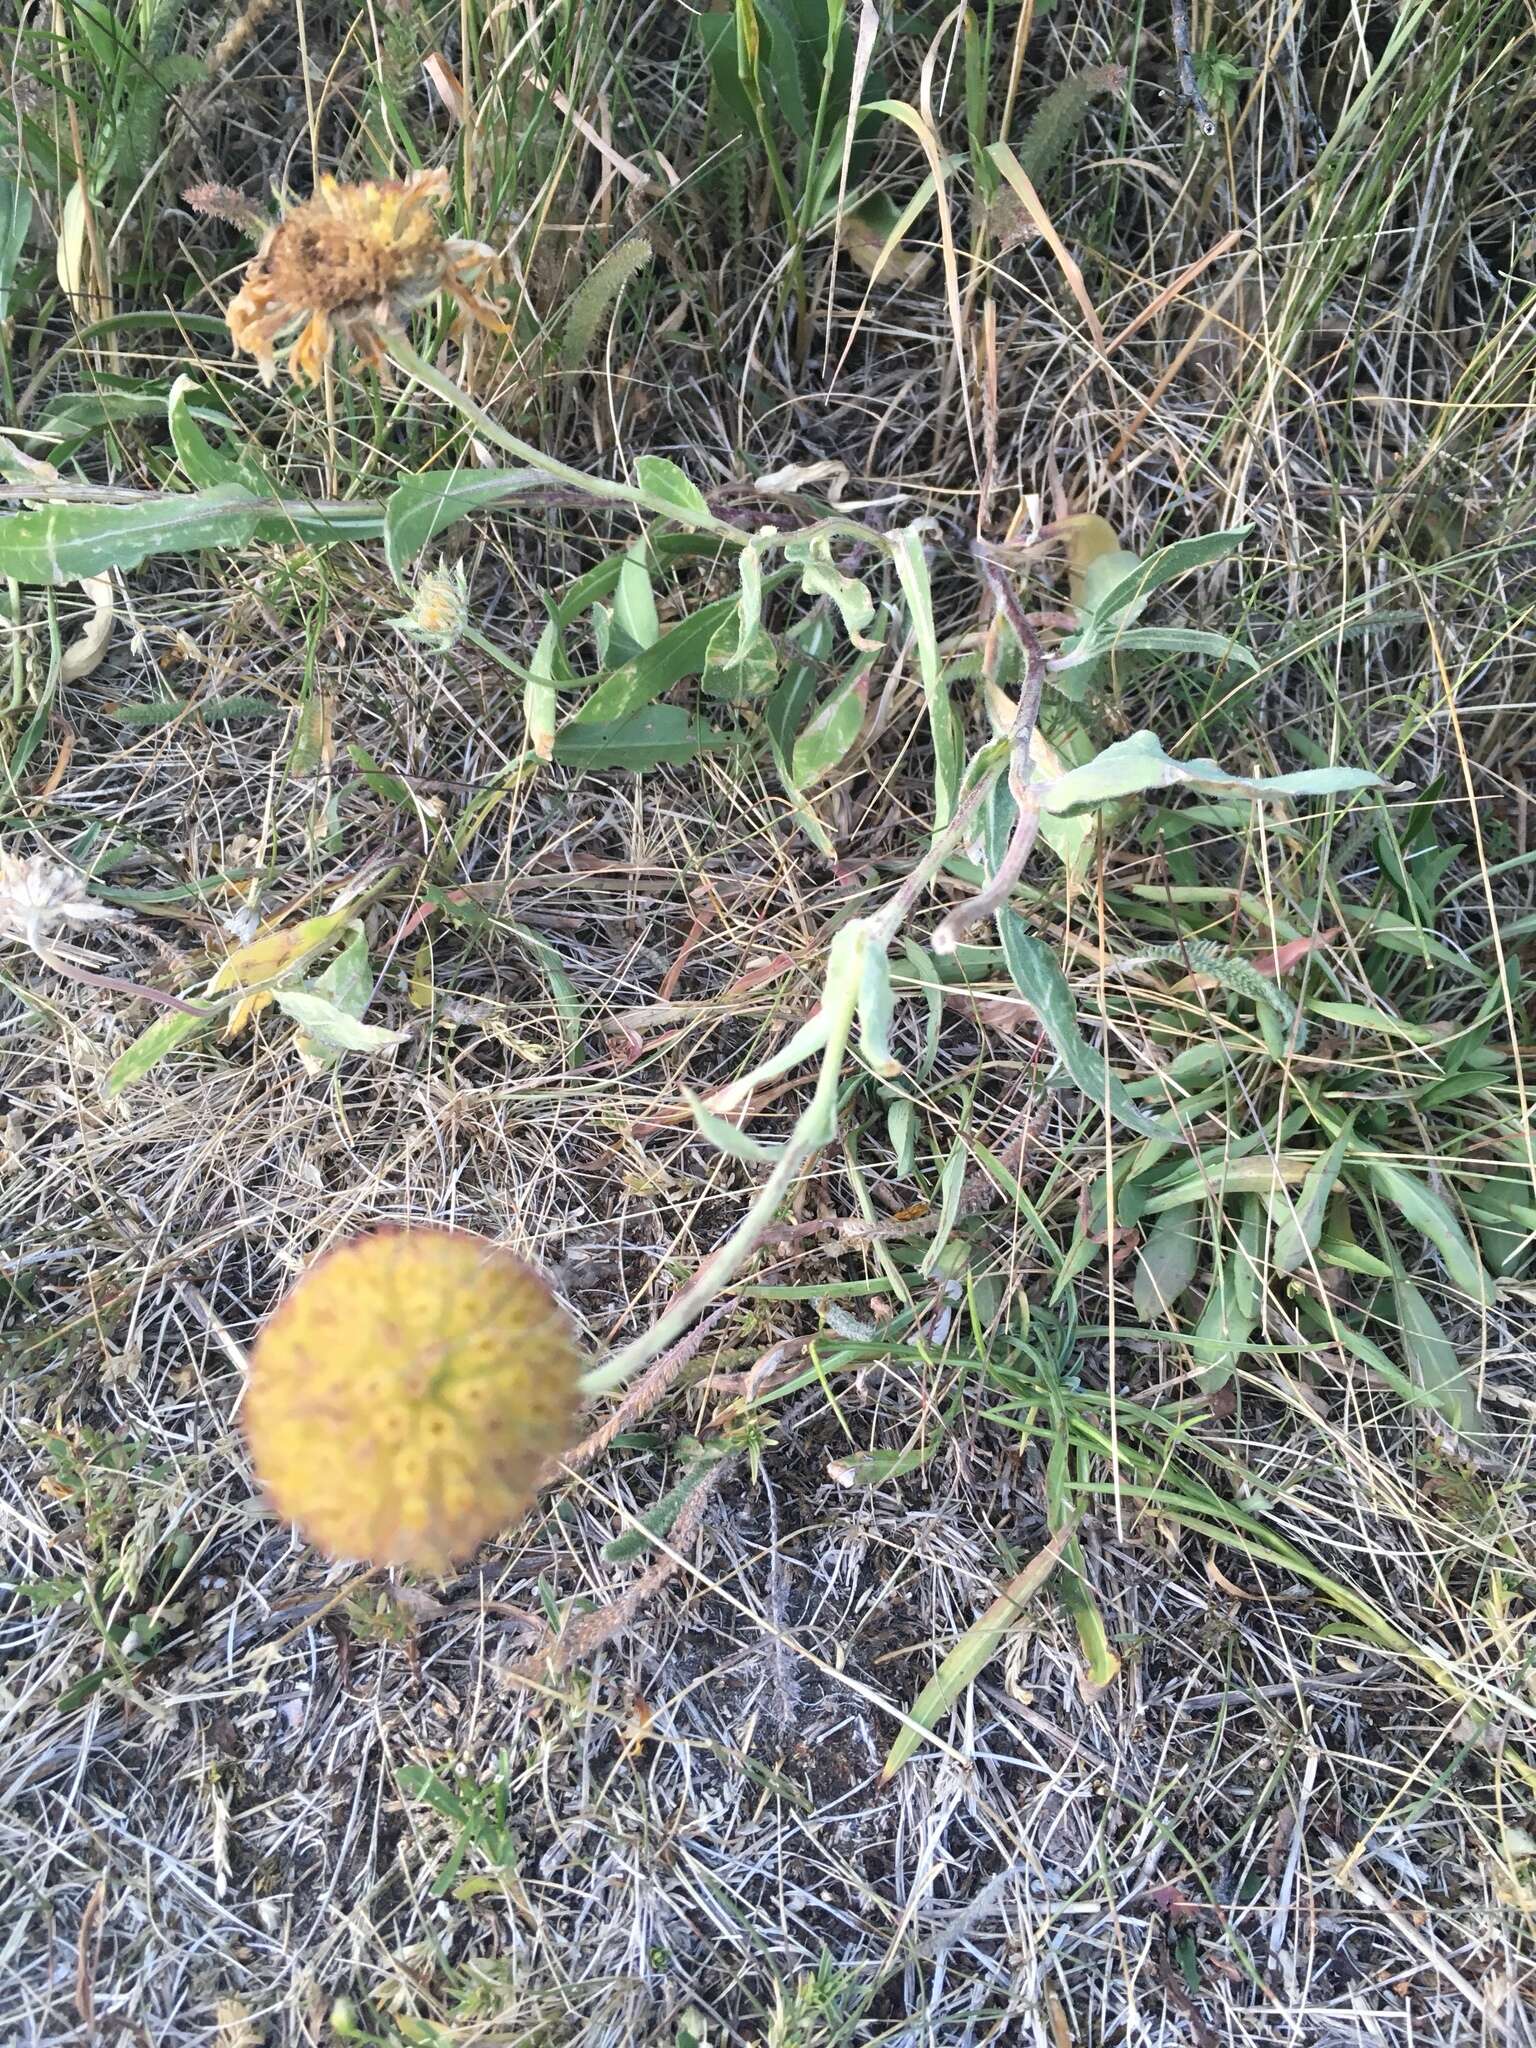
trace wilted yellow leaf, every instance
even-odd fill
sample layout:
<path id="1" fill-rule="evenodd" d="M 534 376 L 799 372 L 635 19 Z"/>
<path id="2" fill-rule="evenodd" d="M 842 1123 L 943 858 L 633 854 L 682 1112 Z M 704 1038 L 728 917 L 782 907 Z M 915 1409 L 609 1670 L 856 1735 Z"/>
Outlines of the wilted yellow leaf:
<path id="1" fill-rule="evenodd" d="M 239 1036 L 270 1001 L 270 993 L 263 985 L 272 983 L 297 969 L 322 949 L 356 917 L 355 905 L 303 921 L 291 927 L 263 933 L 228 955 L 206 987 L 209 995 L 236 989 L 251 991 L 231 1008 L 223 1036 L 227 1041 Z"/>

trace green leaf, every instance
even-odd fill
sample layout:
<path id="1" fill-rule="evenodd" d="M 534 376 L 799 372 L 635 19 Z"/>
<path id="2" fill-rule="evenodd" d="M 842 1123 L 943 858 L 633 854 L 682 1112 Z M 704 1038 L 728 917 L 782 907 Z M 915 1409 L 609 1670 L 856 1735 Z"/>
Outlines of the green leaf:
<path id="1" fill-rule="evenodd" d="M 1106 748 L 1086 765 L 1070 770 L 1040 788 L 1041 808 L 1058 815 L 1069 815 L 1139 793 L 1182 785 L 1249 796 L 1255 799 L 1334 795 L 1382 785 L 1382 778 L 1371 772 L 1340 767 L 1305 770 L 1277 776 L 1256 778 L 1230 774 L 1205 757 L 1183 763 L 1168 756 L 1156 734 L 1143 730 Z"/>
<path id="2" fill-rule="evenodd" d="M 311 984 L 314 989 L 334 1002 L 349 1016 L 362 1017 L 374 991 L 374 976 L 370 960 L 365 927 L 360 920 L 352 924 L 343 945 L 329 965 Z"/>
<path id="3" fill-rule="evenodd" d="M 1074 1532 L 1075 1521 L 1069 1521 L 1058 1530 L 955 1645 L 918 1697 L 890 1749 L 880 1777 L 887 1783 L 918 1749 L 924 1733 L 931 1731 L 992 1660 L 1027 1604 L 1049 1580 Z"/>
<path id="4" fill-rule="evenodd" d="M 1320 1017 L 1379 1035 L 1397 1037 L 1416 1047 L 1436 1048 L 1444 1046 L 1444 1037 L 1429 1026 L 1398 1018 L 1385 1011 L 1366 1004 L 1327 998 L 1316 998 L 1310 1006 Z"/>
<path id="5" fill-rule="evenodd" d="M 889 1101 L 887 1111 L 887 1132 L 894 1159 L 894 1174 L 899 1181 L 911 1176 L 915 1162 L 917 1128 L 915 1103 L 907 1097 L 899 1096 Z"/>
<path id="6" fill-rule="evenodd" d="M 939 1265 L 940 1258 L 949 1240 L 959 1213 L 960 1202 L 970 1164 L 970 1154 L 964 1138 L 959 1136 L 953 1145 L 941 1170 L 939 1184 L 940 1195 L 934 1235 L 923 1257 L 921 1269 L 924 1278 L 931 1277 Z"/>
<path id="7" fill-rule="evenodd" d="M 1176 1209 L 1162 1216 L 1139 1249 L 1133 1292 L 1137 1314 L 1145 1324 L 1166 1318 L 1194 1279 L 1201 1246 L 1200 1233 L 1187 1213 Z"/>
<path id="8" fill-rule="evenodd" d="M 1091 611 L 1097 620 L 1107 620 L 1124 615 L 1133 620 L 1144 607 L 1145 601 L 1154 591 L 1184 573 L 1227 557 L 1249 537 L 1253 530 L 1251 525 L 1184 540 L 1157 550 L 1133 568 L 1111 580 L 1101 577 L 1102 591 L 1096 590 L 1091 602 L 1085 585 L 1083 609 Z M 1090 577 L 1100 568 L 1097 560 L 1089 570 Z M 1107 556 L 1099 559 L 1112 561 L 1116 558 Z"/>
<path id="9" fill-rule="evenodd" d="M 410 789 L 402 780 L 384 770 L 374 757 L 359 742 L 348 742 L 348 753 L 366 786 L 374 793 L 414 817 L 419 815 L 418 807 Z"/>
<path id="10" fill-rule="evenodd" d="M 559 629 L 551 618 L 545 625 L 531 657 L 524 686 L 523 709 L 529 747 L 539 761 L 548 761 L 553 757 L 558 711 L 558 695 L 554 680 L 559 644 Z"/>
<path id="11" fill-rule="evenodd" d="M 1536 1248 L 1536 1211 L 1529 1169 L 1507 1168 L 1481 1185 L 1465 1203 L 1476 1227 L 1477 1238 L 1485 1260 L 1495 1276 L 1508 1279 L 1522 1274 Z"/>
<path id="12" fill-rule="evenodd" d="M 390 571 L 403 586 L 405 572 L 422 548 L 439 532 L 467 514 L 503 504 L 529 488 L 549 481 L 539 470 L 521 469 L 428 472 L 405 478 L 390 495 L 384 513 L 385 554 Z"/>
<path id="13" fill-rule="evenodd" d="M 57 504 L 0 516 L 0 574 L 28 584 L 66 583 L 116 570 L 134 569 L 151 556 L 246 545 L 253 538 L 261 507 L 241 484 L 226 484 L 207 491 L 162 497 L 148 496 L 126 505 Z"/>
<path id="14" fill-rule="evenodd" d="M 798 790 L 809 790 L 833 770 L 853 746 L 862 730 L 867 710 L 868 664 L 864 662 L 818 709 L 795 740 L 790 762 L 790 776 Z"/>
<path id="15" fill-rule="evenodd" d="M 1076 608 L 1083 619 L 1087 632 L 1092 634 L 1095 621 L 1101 613 L 1104 600 L 1123 582 L 1139 571 L 1142 565 L 1139 557 L 1133 552 L 1111 545 L 1092 555 L 1083 568 Z"/>
<path id="16" fill-rule="evenodd" d="M 601 723 L 574 722 L 564 727 L 555 738 L 554 759 L 571 765 L 591 769 L 626 769 L 638 772 L 666 763 L 680 765 L 692 760 L 710 737 L 681 706 L 653 705 L 632 715 Z"/>
<path id="17" fill-rule="evenodd" d="M 650 496 L 667 501 L 689 522 L 712 518 L 707 502 L 699 490 L 679 467 L 668 459 L 652 455 L 642 455 L 636 459 L 635 470 L 638 486 Z"/>
<path id="18" fill-rule="evenodd" d="M 180 1011 L 167 1011 L 155 1020 L 116 1060 L 107 1075 L 103 1091 L 110 1100 L 139 1081 L 177 1046 L 194 1035 L 209 1028 L 223 1014 L 222 1005 L 212 1016 L 202 1017 Z"/>
<path id="19" fill-rule="evenodd" d="M 1302 1182 L 1314 1163 L 1307 1155 L 1284 1152 L 1254 1156 L 1229 1156 L 1223 1148 L 1203 1156 L 1195 1169 L 1162 1186 L 1146 1205 L 1146 1214 L 1161 1214 L 1209 1199 L 1218 1202 L 1239 1195 L 1257 1194 L 1272 1199 L 1287 1182 Z"/>
<path id="20" fill-rule="evenodd" d="M 1227 636 L 1181 627 L 1131 627 L 1118 632 L 1112 623 L 1101 633 L 1090 620 L 1088 629 L 1065 644 L 1050 665 L 1053 680 L 1101 660 L 1109 653 L 1195 654 L 1205 656 L 1216 662 L 1235 661 L 1252 673 L 1262 666 L 1257 656 L 1243 644 Z"/>
<path id="21" fill-rule="evenodd" d="M 274 1003 L 325 1053 L 365 1052 L 376 1051 L 404 1043 L 410 1034 L 404 1030 L 393 1031 L 363 1022 L 314 989 L 279 989 L 272 992 Z"/>
<path id="22" fill-rule="evenodd" d="M 1317 1250 L 1327 1210 L 1350 1142 L 1348 1130 L 1331 1145 L 1327 1153 L 1310 1168 L 1294 1203 L 1283 1195 L 1277 1200 L 1278 1222 L 1272 1248 L 1273 1263 L 1278 1274 L 1289 1274 L 1304 1266 Z"/>
<path id="23" fill-rule="evenodd" d="M 271 487 L 255 463 L 221 453 L 209 442 L 195 414 L 193 401 L 202 389 L 190 376 L 179 375 L 172 385 L 167 402 L 167 418 L 178 462 L 194 487 L 201 490 L 234 484 L 259 498 L 268 495 Z"/>
<path id="24" fill-rule="evenodd" d="M 1414 1378 L 1436 1410 L 1465 1438 L 1474 1443 L 1486 1441 L 1488 1429 L 1478 1403 L 1473 1379 L 1420 1289 L 1400 1269 L 1394 1273 L 1393 1289 L 1403 1349 Z"/>
<path id="25" fill-rule="evenodd" d="M 952 816 L 963 769 L 963 739 L 943 681 L 927 564 L 919 533 L 909 526 L 891 537 L 890 543 L 917 648 L 919 671 L 927 705 L 935 757 L 935 829 L 941 829 Z"/>
<path id="26" fill-rule="evenodd" d="M 738 562 L 740 592 L 735 634 L 731 634 L 722 626 L 712 638 L 707 660 L 710 667 L 730 668 L 746 660 L 759 639 L 762 624 L 763 573 L 760 548 L 756 542 L 750 542 L 739 551 Z"/>
<path id="27" fill-rule="evenodd" d="M 890 1034 L 894 1013 L 894 1000 L 889 959 L 883 946 L 871 942 L 864 954 L 857 1010 L 859 1055 L 876 1075 L 889 1079 L 902 1071 L 901 1062 L 893 1055 L 890 1044 Z"/>
<path id="28" fill-rule="evenodd" d="M 613 611 L 614 621 L 635 649 L 642 651 L 655 645 L 660 636 L 660 626 L 654 594 L 640 543 L 628 549 L 614 592 Z"/>
<path id="29" fill-rule="evenodd" d="M 858 646 L 875 617 L 875 602 L 863 583 L 840 570 L 832 559 L 829 536 L 817 532 L 807 538 L 787 540 L 783 549 L 784 559 L 800 571 L 802 590 L 811 597 L 827 596 L 837 605 L 850 638 Z"/>
<path id="30" fill-rule="evenodd" d="M 744 650 L 740 647 L 738 621 L 728 618 L 716 631 L 709 644 L 700 681 L 701 691 L 716 701 L 740 701 L 766 695 L 773 687 L 779 676 L 779 656 L 771 636 L 761 629 Z"/>
<path id="31" fill-rule="evenodd" d="M 752 1163 L 773 1163 L 778 1159 L 781 1148 L 766 1144 L 753 1138 L 727 1119 L 709 1108 L 691 1089 L 685 1087 L 684 1091 L 698 1130 L 715 1148 L 728 1156 Z"/>
<path id="32" fill-rule="evenodd" d="M 1227 1383 L 1251 1339 L 1257 1308 L 1257 1271 L 1263 1208 L 1251 1199 L 1246 1205 L 1237 1243 L 1225 1250 L 1190 1344 L 1196 1363 L 1195 1379 L 1203 1392 L 1212 1393 Z"/>
<path id="33" fill-rule="evenodd" d="M 722 624 L 736 616 L 737 600 L 733 597 L 707 605 L 666 632 L 655 643 L 605 676 L 582 706 L 568 732 L 579 726 L 610 726 L 639 711 L 687 676 L 697 676 L 704 667 L 711 639 Z"/>
<path id="34" fill-rule="evenodd" d="M 1075 1002 L 1068 984 L 1052 952 L 1025 931 L 1021 918 L 1006 910 L 997 919 L 1007 969 L 1017 988 L 1032 1007 L 1068 1074 L 1082 1092 L 1119 1121 L 1146 1135 L 1182 1140 L 1178 1128 L 1151 1116 L 1138 1106 L 1098 1052 L 1091 1047 L 1078 1029 Z"/>
<path id="35" fill-rule="evenodd" d="M 1359 1160 L 1359 1167 L 1411 1225 L 1438 1248 L 1451 1281 L 1481 1307 L 1492 1305 L 1493 1286 L 1454 1213 L 1441 1197 L 1405 1169 L 1381 1160 Z"/>
<path id="36" fill-rule="evenodd" d="M 0 177 L 0 327 L 9 318 L 12 283 L 31 220 L 32 202 L 30 190 L 12 177 Z"/>

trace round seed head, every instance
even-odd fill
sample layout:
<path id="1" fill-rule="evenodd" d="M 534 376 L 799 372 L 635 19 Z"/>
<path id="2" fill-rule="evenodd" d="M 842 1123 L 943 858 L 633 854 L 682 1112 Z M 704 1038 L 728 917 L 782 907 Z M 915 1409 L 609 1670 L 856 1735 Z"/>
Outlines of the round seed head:
<path id="1" fill-rule="evenodd" d="M 275 1511 L 331 1557 L 439 1571 L 466 1556 L 526 1511 L 546 1462 L 571 1443 L 578 1408 L 580 1356 L 571 1328 L 547 1284 L 519 1259 L 480 1238 L 434 1227 L 388 1228 L 343 1244 L 318 1260 L 290 1291 L 263 1329 L 253 1352 L 242 1420 L 255 1471 Z"/>

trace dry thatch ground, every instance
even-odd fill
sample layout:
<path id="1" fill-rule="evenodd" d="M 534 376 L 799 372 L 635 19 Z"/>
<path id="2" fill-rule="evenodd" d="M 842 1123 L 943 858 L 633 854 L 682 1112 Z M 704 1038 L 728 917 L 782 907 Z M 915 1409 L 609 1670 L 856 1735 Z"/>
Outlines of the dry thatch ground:
<path id="1" fill-rule="evenodd" d="M 544 614 L 613 523 L 574 507 L 460 529 L 483 650 L 409 650 L 386 622 L 398 605 L 376 549 L 271 548 L 165 561 L 128 576 L 107 661 L 7 726 L 6 846 L 48 852 L 124 915 L 73 935 L 119 981 L 183 989 L 259 916 L 326 908 L 358 876 L 393 878 L 367 914 L 379 991 L 369 1015 L 409 1033 L 315 1076 L 271 1012 L 229 1047 L 196 1045 L 110 1102 L 102 1081 L 154 1012 L 15 945 L 0 956 L 0 1310 L 6 1347 L 0 2037 L 19 2043 L 1092 2044 L 1536 2042 L 1531 1287 L 1510 1280 L 1479 1310 L 1421 1239 L 1400 1239 L 1490 1423 L 1480 1457 L 1288 1319 L 1297 1281 L 1267 1278 L 1267 1315 L 1234 1389 L 1192 1400 L 1187 1341 L 1147 1326 L 1102 1243 L 1064 1295 L 1054 1285 L 1099 1175 L 1136 1143 L 1052 1078 L 1049 1049 L 997 1010 L 902 1004 L 921 1142 L 904 1173 L 867 1091 L 844 1100 L 845 1133 L 796 1192 L 800 1225 L 738 1285 L 680 1384 L 441 1584 L 331 1569 L 271 1524 L 235 1433 L 242 1350 L 297 1272 L 336 1236 L 392 1218 L 434 1218 L 513 1244 L 552 1272 L 596 1353 L 645 1326 L 744 1204 L 759 1168 L 721 1157 L 687 1121 L 684 1095 L 743 1072 L 814 1003 L 830 925 L 882 899 L 926 844 L 931 767 L 912 660 L 876 672 L 884 714 L 819 801 L 831 862 L 796 827 L 768 762 L 744 744 L 642 775 L 509 770 L 524 747 L 520 684 Z M 1535 29 L 1528 0 L 1193 9 L 1215 137 L 1199 137 L 1176 79 L 1173 9 L 979 7 L 991 131 L 1017 140 L 1047 88 L 1090 67 L 1130 67 L 1095 100 L 1040 192 L 1112 348 L 1102 357 L 1049 244 L 970 210 L 963 53 L 942 7 L 870 11 L 885 92 L 932 110 L 958 253 L 951 279 L 932 204 L 899 253 L 929 260 L 871 281 L 813 235 L 805 245 L 809 329 L 795 315 L 790 242 L 756 149 L 712 101 L 687 8 L 250 7 L 202 80 L 180 75 L 139 158 L 102 177 L 95 216 L 113 304 L 158 315 L 104 342 L 52 291 L 59 166 L 38 154 L 62 49 L 79 94 L 74 148 L 136 104 L 80 4 L 28 19 L 8 58 L 40 267 L 7 370 L 11 421 L 56 437 L 32 448 L 120 483 L 147 483 L 161 446 L 133 419 L 60 455 L 56 413 L 75 395 L 149 388 L 189 365 L 303 487 L 343 496 L 437 452 L 444 426 L 421 401 L 337 387 L 269 398 L 231 367 L 216 316 L 243 249 L 178 190 L 215 177 L 262 201 L 315 168 L 379 174 L 407 145 L 458 162 L 466 226 L 503 246 L 532 311 L 515 349 L 480 357 L 483 401 L 587 469 L 675 459 L 722 506 L 786 464 L 844 464 L 867 517 L 936 519 L 931 560 L 943 632 L 955 641 L 990 617 L 966 543 L 1002 539 L 1026 499 L 1097 512 L 1126 547 L 1253 523 L 1243 560 L 1179 587 L 1170 617 L 1240 632 L 1273 658 L 1241 689 L 1176 663 L 1128 678 L 1110 712 L 1176 750 L 1293 767 L 1310 737 L 1326 757 L 1381 766 L 1395 786 L 1379 812 L 1112 833 L 1071 904 L 1040 862 L 1019 900 L 1062 947 L 1087 1025 L 1132 1075 L 1153 1043 L 1254 1042 L 1249 1014 L 1175 971 L 1111 981 L 1094 966 L 1174 932 L 1344 933 L 1310 995 L 1376 1007 L 1399 1025 L 1348 1056 L 1381 1144 L 1451 1191 L 1528 1118 Z M 1053 1488 L 1085 1512 L 1083 1580 L 1120 1662 L 1100 1691 L 1065 1605 L 1030 1610 L 890 1784 L 880 1764 L 935 1665 L 1044 1540 Z M 971 1276 L 1008 1315 L 917 1267 L 952 1159 L 1013 1158 L 1025 1201 L 961 1205 Z M 635 221 L 657 248 L 578 369 L 545 337 L 575 281 Z M 1429 886 L 1437 951 L 1376 957 L 1365 938 L 1400 874 L 1454 853 Z M 609 1554 L 733 1418 L 730 1456 L 673 1537 L 643 1556 Z M 1424 1098 L 1446 1047 L 1495 999 L 1485 1078 Z M 862 175 L 912 198 L 925 166 L 910 133 L 888 122 Z M 1287 1137 L 1292 1069 L 1220 1128 Z M 1346 1057 L 1347 1020 L 1316 1012 L 1301 1088 Z M 421 64 L 470 81 L 483 117 L 464 138 Z M 206 57 L 226 26 L 162 8 L 176 50 Z M 46 658 L 43 592 L 27 591 L 27 659 Z M 679 571 L 664 607 L 730 586 Z M 771 1139 L 800 1092 L 768 1100 L 753 1128 Z M 848 1230 L 916 1210 L 919 1232 Z"/>

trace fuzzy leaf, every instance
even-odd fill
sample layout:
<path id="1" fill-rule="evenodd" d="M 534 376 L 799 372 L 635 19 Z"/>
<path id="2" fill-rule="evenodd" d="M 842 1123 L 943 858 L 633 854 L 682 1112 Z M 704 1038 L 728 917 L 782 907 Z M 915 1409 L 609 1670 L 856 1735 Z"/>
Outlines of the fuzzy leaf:
<path id="1" fill-rule="evenodd" d="M 314 990 L 292 989 L 273 991 L 273 1002 L 325 1053 L 365 1052 L 376 1051 L 404 1043 L 409 1036 L 406 1030 L 391 1030 L 367 1023 L 351 1015 L 337 1003 Z"/>
<path id="2" fill-rule="evenodd" d="M 1222 559 L 1239 547 L 1253 531 L 1252 525 L 1180 541 L 1160 549 L 1097 592 L 1091 605 L 1085 594 L 1084 609 L 1091 610 L 1097 620 L 1107 620 L 1122 616 L 1134 620 L 1152 592 L 1186 572 Z"/>
<path id="3" fill-rule="evenodd" d="M 521 491 L 549 481 L 539 470 L 519 469 L 429 472 L 405 478 L 390 495 L 385 509 L 384 532 L 386 561 L 397 581 L 403 583 L 405 572 L 417 555 L 435 535 L 469 513 L 506 503 Z"/>
<path id="4" fill-rule="evenodd" d="M 12 281 L 31 220 L 32 202 L 29 190 L 13 177 L 0 177 L 0 326 L 9 318 Z"/>
<path id="5" fill-rule="evenodd" d="M 1082 1092 L 1116 1119 L 1146 1135 L 1180 1139 L 1178 1129 L 1141 1110 L 1109 1068 L 1103 1056 L 1090 1046 L 1078 1028 L 1075 1002 L 1069 986 L 1051 951 L 1026 932 L 1018 916 L 1006 910 L 997 921 L 1008 971 L 1020 993 L 1030 1003 L 1068 1074 Z"/>
<path id="6" fill-rule="evenodd" d="M 728 1156 L 752 1163 L 772 1163 L 777 1160 L 781 1148 L 768 1145 L 754 1138 L 711 1109 L 690 1089 L 684 1089 L 695 1122 L 700 1132 L 715 1148 Z"/>
<path id="7" fill-rule="evenodd" d="M 167 1011 L 153 1022 L 115 1061 L 106 1078 L 103 1091 L 110 1100 L 143 1078 L 176 1047 L 192 1036 L 210 1027 L 222 1012 L 206 1018 L 179 1011 Z"/>
<path id="8" fill-rule="evenodd" d="M 722 624 L 735 619 L 738 600 L 733 597 L 707 605 L 660 636 L 657 641 L 606 675 L 584 702 L 569 732 L 580 726 L 610 727 L 650 704 L 685 677 L 698 675 L 704 667 L 712 637 Z"/>
<path id="9" fill-rule="evenodd" d="M 1257 1305 L 1257 1261 L 1259 1256 L 1262 1209 L 1256 1200 L 1246 1204 L 1237 1242 L 1224 1252 L 1190 1344 L 1196 1363 L 1195 1379 L 1203 1392 L 1212 1393 L 1227 1383 L 1251 1340 Z"/>
<path id="10" fill-rule="evenodd" d="M 262 508 L 242 484 L 225 484 L 210 490 L 177 495 L 148 496 L 124 505 L 55 504 L 0 516 L 0 574 L 28 584 L 66 583 L 116 570 L 133 570 L 152 556 L 245 545 L 253 538 Z"/>
<path id="11" fill-rule="evenodd" d="M 943 828 L 953 814 L 963 767 L 963 739 L 943 678 L 927 563 L 918 531 L 907 527 L 891 538 L 891 548 L 917 649 L 919 670 L 928 711 L 935 761 L 934 827 Z"/>
<path id="12" fill-rule="evenodd" d="M 700 519 L 709 520 L 712 516 L 704 496 L 676 464 L 665 458 L 652 455 L 642 455 L 635 460 L 636 484 L 650 496 L 667 501 L 676 508 L 678 515 L 690 524 Z"/>
<path id="13" fill-rule="evenodd" d="M 858 738 L 867 712 L 868 664 L 863 665 L 820 706 L 796 739 L 790 761 L 790 777 L 798 790 L 807 790 L 823 779 L 838 765 Z"/>
<path id="14" fill-rule="evenodd" d="M 710 736 L 681 706 L 653 705 L 627 716 L 601 723 L 576 722 L 565 726 L 555 738 L 554 757 L 557 761 L 589 769 L 626 769 L 639 772 L 664 764 L 683 764 L 693 759 Z"/>
<path id="15" fill-rule="evenodd" d="M 1493 1286 L 1454 1213 L 1441 1197 L 1405 1169 L 1379 1160 L 1362 1160 L 1359 1165 L 1386 1198 L 1439 1250 L 1451 1281 L 1480 1306 L 1492 1305 Z"/>
<path id="16" fill-rule="evenodd" d="M 1040 789 L 1041 808 L 1058 815 L 1069 815 L 1129 796 L 1181 785 L 1263 799 L 1341 794 L 1381 785 L 1384 779 L 1368 771 L 1339 767 L 1304 770 L 1277 776 L 1253 778 L 1230 774 L 1208 758 L 1182 762 L 1168 756 L 1156 734 L 1143 730 L 1103 750 L 1093 761 L 1069 771 Z"/>
<path id="17" fill-rule="evenodd" d="M 1421 1290 L 1400 1270 L 1394 1274 L 1393 1288 L 1402 1345 L 1414 1379 L 1439 1413 L 1464 1437 L 1474 1443 L 1486 1441 L 1488 1430 L 1479 1406 L 1472 1376 Z"/>
<path id="18" fill-rule="evenodd" d="M 193 487 L 202 490 L 237 484 L 258 498 L 269 494 L 270 487 L 257 465 L 248 458 L 237 459 L 216 449 L 202 430 L 193 401 L 201 388 L 188 376 L 180 374 L 172 384 L 167 403 L 167 418 L 178 461 Z"/>
<path id="19" fill-rule="evenodd" d="M 1137 1314 L 1145 1324 L 1166 1318 L 1194 1279 L 1201 1243 L 1199 1231 L 1185 1213 L 1176 1209 L 1162 1216 L 1139 1250 L 1133 1293 Z"/>
<path id="20" fill-rule="evenodd" d="M 1333 1143 L 1326 1154 L 1309 1170 L 1294 1203 L 1282 1197 L 1276 1206 L 1279 1212 L 1272 1253 L 1275 1270 L 1283 1275 L 1298 1271 L 1316 1251 L 1328 1207 L 1350 1142 L 1346 1132 Z"/>

